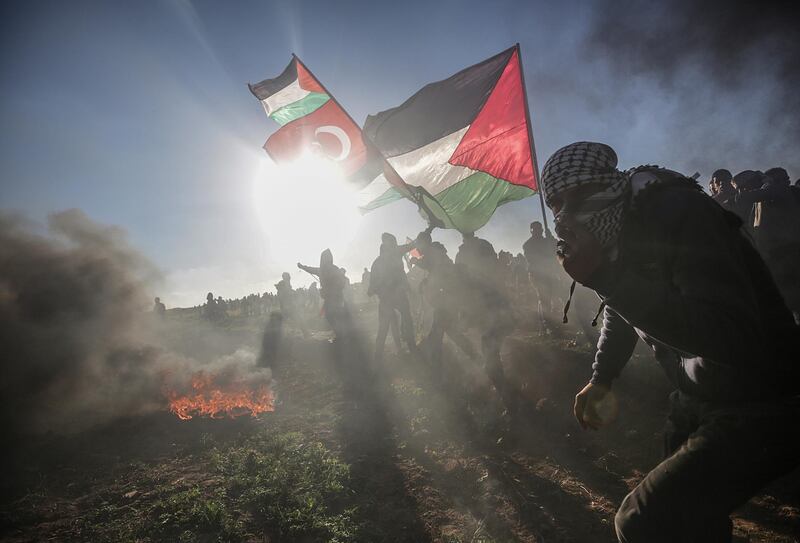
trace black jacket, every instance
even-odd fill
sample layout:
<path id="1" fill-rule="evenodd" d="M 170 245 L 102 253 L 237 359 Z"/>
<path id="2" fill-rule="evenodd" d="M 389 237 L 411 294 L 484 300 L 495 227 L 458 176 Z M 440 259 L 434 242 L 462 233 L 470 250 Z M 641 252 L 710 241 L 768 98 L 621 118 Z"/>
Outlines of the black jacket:
<path id="1" fill-rule="evenodd" d="M 387 248 L 382 247 L 380 256 L 373 262 L 370 272 L 370 282 L 367 295 L 377 294 L 380 299 L 394 299 L 400 296 L 405 296 L 409 289 L 409 285 L 403 263 L 403 255 L 413 247 L 404 245 L 399 247 Z"/>
<path id="2" fill-rule="evenodd" d="M 618 375 L 631 355 L 638 336 L 652 347 L 656 357 L 675 386 L 687 394 L 706 400 L 735 401 L 795 393 L 800 364 L 800 334 L 763 261 L 741 230 L 741 221 L 703 193 L 695 183 L 685 178 L 674 178 L 670 181 L 644 189 L 627 212 L 619 243 L 619 256 L 615 264 L 604 267 L 585 283 L 597 291 L 607 304 L 594 365 L 593 382 L 608 384 Z"/>

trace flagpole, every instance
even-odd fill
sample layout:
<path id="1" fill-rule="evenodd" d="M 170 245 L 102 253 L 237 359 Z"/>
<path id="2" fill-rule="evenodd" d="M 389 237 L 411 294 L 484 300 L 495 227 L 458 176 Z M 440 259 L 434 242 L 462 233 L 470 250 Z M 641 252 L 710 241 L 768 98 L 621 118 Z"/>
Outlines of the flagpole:
<path id="1" fill-rule="evenodd" d="M 424 202 L 423 196 L 411 190 L 410 186 L 406 185 L 404 180 L 373 143 L 365 137 L 360 126 L 334 96 L 315 75 L 302 61 L 295 53 L 292 53 L 292 57 L 301 64 L 320 86 L 322 89 L 330 98 L 345 114 L 349 120 L 358 127 L 364 141 L 381 157 L 384 165 L 388 167 L 395 176 L 402 181 L 405 186 L 409 189 L 409 193 L 417 197 L 416 204 L 425 212 L 428 217 L 429 226 L 438 226 L 442 224 L 436 217 Z"/>
<path id="2" fill-rule="evenodd" d="M 536 176 L 536 180 L 539 196 L 545 234 L 549 231 L 543 194 L 543 188 L 541 182 L 540 175 L 532 130 L 532 126 L 530 118 L 530 110 L 528 102 L 528 97 L 527 88 L 525 83 L 524 68 L 522 60 L 520 44 L 516 42 L 515 46 L 519 58 L 520 70 L 520 74 L 523 90 L 525 109 L 526 121 L 531 151 L 531 155 Z"/>

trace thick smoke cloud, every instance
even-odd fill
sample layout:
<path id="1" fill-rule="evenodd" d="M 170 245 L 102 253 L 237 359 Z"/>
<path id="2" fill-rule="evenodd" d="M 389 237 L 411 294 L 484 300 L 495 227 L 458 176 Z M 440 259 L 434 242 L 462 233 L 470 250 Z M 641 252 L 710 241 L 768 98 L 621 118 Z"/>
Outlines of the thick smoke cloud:
<path id="1" fill-rule="evenodd" d="M 49 233 L 37 233 L 34 226 L 19 217 L 0 215 L 0 344 L 3 350 L 0 365 L 0 421 L 3 431 L 20 432 L 54 430 L 77 430 L 124 415 L 136 415 L 166 408 L 163 387 L 186 388 L 192 373 L 203 367 L 229 375 L 253 368 L 254 354 L 243 351 L 206 366 L 194 358 L 178 354 L 179 349 L 164 348 L 165 342 L 159 340 L 153 317 L 146 312 L 152 302 L 147 293 L 147 284 L 157 278 L 156 268 L 127 244 L 123 230 L 94 223 L 80 211 L 74 210 L 52 215 L 49 219 Z M 255 372 L 260 382 L 264 374 Z"/>
<path id="2" fill-rule="evenodd" d="M 636 78 L 647 78 L 663 94 L 665 107 L 669 107 L 672 119 L 668 126 L 652 126 L 654 132 L 666 130 L 682 156 L 702 165 L 704 155 L 735 163 L 738 156 L 762 156 L 765 164 L 750 164 L 750 168 L 762 170 L 782 163 L 800 175 L 800 160 L 796 152 L 800 139 L 800 42 L 797 38 L 800 18 L 794 2 L 746 2 L 677 0 L 673 2 L 651 2 L 636 0 L 611 0 L 596 4 L 587 34 L 586 49 L 588 57 L 607 62 L 623 86 L 637 85 Z"/>

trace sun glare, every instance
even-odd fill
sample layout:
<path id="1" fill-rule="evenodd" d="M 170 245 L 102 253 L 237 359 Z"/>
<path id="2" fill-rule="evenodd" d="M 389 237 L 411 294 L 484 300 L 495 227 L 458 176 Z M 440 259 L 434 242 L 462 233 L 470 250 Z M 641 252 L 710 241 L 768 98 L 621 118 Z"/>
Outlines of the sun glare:
<path id="1" fill-rule="evenodd" d="M 267 157 L 262 160 L 254 182 L 254 199 L 261 224 L 267 238 L 269 254 L 274 263 L 293 273 L 299 273 L 294 264 L 299 261 L 314 265 L 318 262 L 320 252 L 329 247 L 336 257 L 344 254 L 355 234 L 360 217 L 356 204 L 355 193 L 348 184 L 337 164 L 330 160 L 308 152 L 291 163 L 277 165 Z"/>

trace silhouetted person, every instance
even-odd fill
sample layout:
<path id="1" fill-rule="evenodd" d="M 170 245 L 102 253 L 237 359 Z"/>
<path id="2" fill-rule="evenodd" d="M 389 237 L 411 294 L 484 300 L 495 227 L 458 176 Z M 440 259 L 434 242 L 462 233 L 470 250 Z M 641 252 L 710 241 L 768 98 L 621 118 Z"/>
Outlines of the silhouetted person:
<path id="1" fill-rule="evenodd" d="M 501 250 L 498 254 L 497 258 L 498 270 L 498 282 L 500 287 L 506 292 L 510 294 L 514 287 L 513 258 L 511 253 L 507 251 Z"/>
<path id="2" fill-rule="evenodd" d="M 275 286 L 280 310 L 283 315 L 284 321 L 292 321 L 301 331 L 305 339 L 310 336 L 304 317 L 301 313 L 299 308 L 297 292 L 292 288 L 291 281 L 291 275 L 287 272 L 283 272 L 281 280 Z"/>
<path id="3" fill-rule="evenodd" d="M 395 236 L 384 232 L 381 243 L 380 254 L 373 263 L 369 276 L 369 288 L 367 292 L 369 296 L 377 295 L 379 299 L 378 310 L 379 319 L 374 358 L 376 362 L 382 361 L 387 334 L 399 314 L 401 325 L 402 337 L 412 354 L 419 357 L 419 350 L 416 344 L 414 329 L 408 294 L 410 288 L 405 272 L 403 260 L 403 255 L 414 247 L 410 244 L 398 246 Z"/>
<path id="4" fill-rule="evenodd" d="M 291 278 L 288 272 L 282 272 L 282 278 L 275 286 L 281 312 L 285 315 L 289 313 L 294 304 L 294 290 L 291 285 Z"/>
<path id="5" fill-rule="evenodd" d="M 731 183 L 737 194 L 730 205 L 725 207 L 734 212 L 743 222 L 749 232 L 752 233 L 754 217 L 753 214 L 753 203 L 752 198 L 747 194 L 761 188 L 765 180 L 764 174 L 760 171 L 744 170 L 734 176 Z"/>
<path id="6" fill-rule="evenodd" d="M 346 306 L 352 306 L 355 302 L 354 293 L 354 289 L 350 279 L 347 275 L 347 271 L 345 268 L 339 267 L 339 271 L 342 277 L 344 284 L 343 293 Z"/>
<path id="7" fill-rule="evenodd" d="M 730 171 L 726 169 L 717 169 L 712 175 L 710 185 L 713 199 L 727 209 L 731 209 L 736 195 L 736 191 L 732 185 L 732 175 Z"/>
<path id="8" fill-rule="evenodd" d="M 317 282 L 312 282 L 308 289 L 308 293 L 307 300 L 308 308 L 312 313 L 316 315 L 319 311 L 320 307 L 320 296 L 319 291 L 317 287 Z"/>
<path id="9" fill-rule="evenodd" d="M 331 251 L 327 249 L 321 253 L 319 267 L 312 267 L 297 263 L 298 268 L 317 276 L 320 281 L 320 292 L 323 302 L 322 310 L 326 319 L 339 340 L 343 339 L 347 332 L 348 313 L 344 297 L 344 291 L 346 284 L 346 275 L 340 268 L 334 265 Z"/>
<path id="10" fill-rule="evenodd" d="M 751 212 L 753 237 L 757 248 L 767 264 L 787 304 L 794 314 L 797 321 L 800 314 L 800 190 L 791 186 L 787 171 L 782 168 L 773 168 L 765 172 L 765 181 L 762 188 L 742 193 L 740 197 L 743 207 L 751 206 Z"/>
<path id="11" fill-rule="evenodd" d="M 456 302 L 464 323 L 469 328 L 477 329 L 480 334 L 481 350 L 484 362 L 484 370 L 500 396 L 508 414 L 513 415 L 517 408 L 518 401 L 516 389 L 506 380 L 500 354 L 503 341 L 513 330 L 514 320 L 509 297 L 497 281 L 488 281 L 474 275 L 465 267 L 455 264 L 455 279 L 449 288 L 448 295 Z"/>
<path id="12" fill-rule="evenodd" d="M 261 348 L 256 366 L 274 368 L 276 364 L 281 346 L 282 340 L 282 334 L 283 316 L 281 312 L 271 312 L 268 322 L 262 335 Z"/>
<path id="13" fill-rule="evenodd" d="M 692 541 L 713 543 L 730 542 L 732 526 L 728 515 L 770 481 L 794 468 L 800 461 L 800 438 L 795 430 L 800 410 L 798 393 L 798 330 L 763 261 L 741 230 L 741 220 L 712 202 L 694 181 L 672 171 L 650 165 L 619 172 L 615 152 L 603 143 L 579 142 L 560 149 L 546 162 L 541 179 L 546 201 L 556 217 L 560 263 L 572 278 L 596 291 L 603 299 L 604 318 L 590 383 L 576 395 L 574 413 L 582 427 L 597 429 L 610 421 L 614 412 L 604 416 L 603 403 L 609 400 L 611 383 L 622 371 L 639 337 L 653 348 L 654 355 L 675 386 L 665 439 L 665 458 L 624 500 L 614 520 L 619 541 L 628 543 Z"/>
<path id="14" fill-rule="evenodd" d="M 459 247 L 455 260 L 455 264 L 464 265 L 474 277 L 487 281 L 495 281 L 497 270 L 497 254 L 494 248 L 489 241 L 475 236 L 474 232 L 462 232 L 462 243 Z"/>
<path id="15" fill-rule="evenodd" d="M 205 304 L 203 307 L 203 314 L 206 319 L 213 322 L 220 320 L 221 315 L 218 301 L 214 299 L 213 293 L 209 292 L 207 295 Z"/>
<path id="16" fill-rule="evenodd" d="M 430 330 L 425 340 L 429 359 L 432 365 L 435 379 L 441 379 L 443 339 L 445 333 L 469 358 L 475 358 L 476 354 L 473 345 L 458 328 L 458 314 L 459 310 L 457 297 L 453 291 L 457 278 L 454 264 L 447 254 L 446 248 L 439 242 L 433 242 L 429 230 L 420 233 L 415 240 L 415 246 L 423 258 L 411 260 L 428 274 L 421 284 L 423 296 L 433 309 L 433 318 Z"/>
<path id="17" fill-rule="evenodd" d="M 361 283 L 362 287 L 365 291 L 369 289 L 370 278 L 371 274 L 369 269 L 365 267 L 362 272 Z"/>
<path id="18" fill-rule="evenodd" d="M 527 260 L 523 253 L 519 253 L 513 257 L 512 266 L 512 271 L 514 279 L 514 283 L 515 295 L 517 295 L 522 301 L 529 290 L 530 283 Z"/>
<path id="19" fill-rule="evenodd" d="M 509 414 L 513 414 L 517 406 L 516 391 L 505 378 L 500 353 L 503 340 L 513 329 L 513 318 L 509 299 L 505 296 L 496 276 L 498 267 L 493 248 L 482 240 L 475 242 L 473 237 L 465 236 L 465 245 L 460 252 L 467 259 L 455 264 L 447 257 L 445 248 L 439 243 L 430 241 L 430 234 L 426 231 L 418 236 L 416 244 L 423 256 L 418 265 L 429 271 L 428 279 L 431 304 L 434 308 L 433 322 L 428 339 L 431 361 L 441 379 L 442 340 L 445 332 L 471 358 L 475 358 L 474 347 L 458 328 L 458 315 L 462 316 L 466 325 L 477 329 L 481 336 L 481 352 L 483 356 L 485 371 L 501 398 Z M 490 266 L 494 269 L 495 275 L 486 277 Z"/>
<path id="20" fill-rule="evenodd" d="M 159 297 L 155 297 L 154 300 L 153 313 L 162 318 L 165 317 L 166 311 L 165 304 L 162 303 Z"/>
<path id="21" fill-rule="evenodd" d="M 523 252 L 527 261 L 529 278 L 538 298 L 538 308 L 543 330 L 546 326 L 545 317 L 551 315 L 553 311 L 554 292 L 558 286 L 555 253 L 556 243 L 549 231 L 545 232 L 540 221 L 535 221 L 530 224 L 531 237 L 523 244 Z"/>

